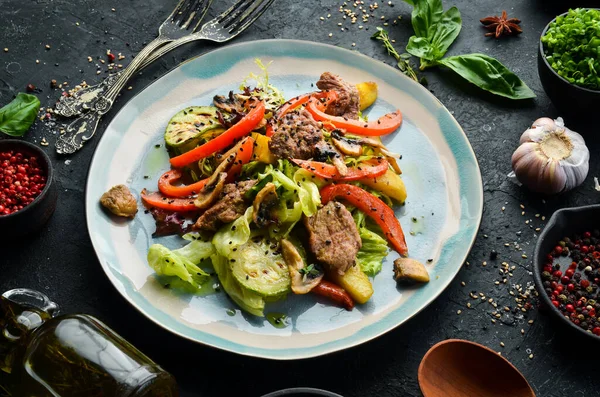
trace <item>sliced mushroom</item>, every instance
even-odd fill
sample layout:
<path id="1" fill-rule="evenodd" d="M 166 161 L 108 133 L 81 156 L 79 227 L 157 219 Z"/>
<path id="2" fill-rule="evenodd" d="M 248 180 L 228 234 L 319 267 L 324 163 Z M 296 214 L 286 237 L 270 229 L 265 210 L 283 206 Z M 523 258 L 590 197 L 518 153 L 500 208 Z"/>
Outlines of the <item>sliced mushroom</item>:
<path id="1" fill-rule="evenodd" d="M 127 186 L 121 184 L 113 187 L 102 195 L 100 199 L 100 203 L 114 214 L 121 217 L 133 218 L 138 211 L 136 198 L 131 193 Z"/>
<path id="2" fill-rule="evenodd" d="M 230 149 L 224 154 L 216 154 L 215 158 L 218 165 L 224 167 L 220 169 L 218 167 L 215 172 L 222 172 L 226 171 L 233 162 L 240 148 L 246 141 L 249 137 L 246 137 Z M 226 160 L 228 164 L 223 165 Z"/>
<path id="3" fill-rule="evenodd" d="M 223 190 L 227 176 L 227 173 L 223 172 L 215 172 L 208 182 L 204 186 L 200 191 L 194 201 L 194 205 L 199 209 L 205 209 L 209 207 L 218 200 Z"/>
<path id="4" fill-rule="evenodd" d="M 301 256 L 293 243 L 283 238 L 280 243 L 283 258 L 289 270 L 291 278 L 291 289 L 296 294 L 307 294 L 323 280 L 323 272 L 311 264 L 312 268 L 308 271 Z"/>
<path id="5" fill-rule="evenodd" d="M 394 279 L 399 282 L 414 282 L 425 283 L 430 281 L 430 278 L 426 268 L 422 263 L 414 259 L 408 258 L 399 258 L 394 261 Z"/>
<path id="6" fill-rule="evenodd" d="M 403 174 L 396 160 L 401 157 L 399 154 L 389 151 L 385 145 L 380 141 L 382 140 L 371 138 L 363 137 L 358 140 L 361 144 L 367 145 L 373 147 L 376 151 L 384 156 L 388 162 L 392 167 L 397 174 Z"/>
<path id="7" fill-rule="evenodd" d="M 253 219 L 256 225 L 260 227 L 265 227 L 278 221 L 274 213 L 275 210 L 279 203 L 275 184 L 269 182 L 258 192 L 253 202 Z"/>
<path id="8" fill-rule="evenodd" d="M 347 175 L 348 171 L 348 169 L 346 165 L 342 156 L 338 155 L 333 157 L 332 160 L 333 165 L 335 166 L 338 172 L 341 176 L 343 176 Z"/>
<path id="9" fill-rule="evenodd" d="M 361 155 L 363 151 L 362 146 L 356 140 L 352 140 L 344 137 L 341 130 L 336 129 L 332 131 L 331 136 L 332 141 L 335 147 L 343 154 L 357 157 Z"/>
<path id="10" fill-rule="evenodd" d="M 243 113 L 245 110 L 243 106 L 243 98 L 241 101 L 238 95 L 234 95 L 232 91 L 230 91 L 228 97 L 220 95 L 215 96 L 213 99 L 214 106 L 220 110 L 229 113 Z"/>

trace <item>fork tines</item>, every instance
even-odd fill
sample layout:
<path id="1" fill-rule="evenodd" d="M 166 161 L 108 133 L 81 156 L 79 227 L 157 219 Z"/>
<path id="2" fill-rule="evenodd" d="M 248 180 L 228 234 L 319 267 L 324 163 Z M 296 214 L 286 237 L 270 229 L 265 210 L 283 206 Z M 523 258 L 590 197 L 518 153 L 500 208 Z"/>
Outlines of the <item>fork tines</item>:
<path id="1" fill-rule="evenodd" d="M 175 9 L 172 15 L 172 21 L 178 25 L 183 29 L 188 29 L 191 27 L 196 27 L 201 21 L 210 7 L 212 0 L 181 0 Z"/>
<path id="2" fill-rule="evenodd" d="M 248 25 L 252 23 L 262 15 L 274 0 L 238 0 L 234 5 L 224 12 L 218 17 L 217 22 L 223 26 L 227 30 L 231 33 L 235 30 L 241 31 L 248 27 Z"/>

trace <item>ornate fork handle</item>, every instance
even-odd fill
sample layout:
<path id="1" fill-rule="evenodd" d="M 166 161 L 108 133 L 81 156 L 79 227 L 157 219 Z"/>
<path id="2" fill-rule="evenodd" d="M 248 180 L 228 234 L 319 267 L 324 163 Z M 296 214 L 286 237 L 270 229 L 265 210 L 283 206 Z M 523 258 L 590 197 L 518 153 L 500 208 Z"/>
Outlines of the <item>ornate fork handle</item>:
<path id="1" fill-rule="evenodd" d="M 95 100 L 91 100 L 85 104 L 91 109 L 68 125 L 64 133 L 58 136 L 56 143 L 56 149 L 59 154 L 72 154 L 81 148 L 85 142 L 93 137 L 96 131 L 98 124 L 100 118 L 110 110 L 118 94 L 129 79 L 137 70 L 139 66 L 154 50 L 168 40 L 157 38 L 145 47 L 111 84 L 106 84 L 106 94 L 102 96 L 102 92 L 97 93 Z M 73 105 L 70 107 L 65 107 L 73 111 L 77 108 Z"/>
<path id="2" fill-rule="evenodd" d="M 93 86 L 89 86 L 81 89 L 76 92 L 71 96 L 62 96 L 59 101 L 55 106 L 54 113 L 64 117 L 74 117 L 83 113 L 83 112 L 91 109 L 98 98 L 110 87 L 114 85 L 120 73 L 115 73 L 110 75 L 104 80 L 98 84 Z"/>

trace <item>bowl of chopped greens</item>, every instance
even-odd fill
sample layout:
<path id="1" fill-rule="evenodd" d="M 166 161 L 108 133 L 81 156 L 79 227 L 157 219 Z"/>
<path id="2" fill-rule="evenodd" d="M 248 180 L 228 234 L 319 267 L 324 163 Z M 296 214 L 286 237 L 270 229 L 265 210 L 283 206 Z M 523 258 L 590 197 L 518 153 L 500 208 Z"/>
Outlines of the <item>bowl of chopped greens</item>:
<path id="1" fill-rule="evenodd" d="M 545 91 L 557 108 L 562 112 L 570 114 L 581 113 L 592 109 L 600 99 L 600 9 L 590 8 L 575 8 L 558 16 L 548 24 L 542 33 L 540 40 L 540 48 L 538 58 L 538 69 L 541 81 Z"/>

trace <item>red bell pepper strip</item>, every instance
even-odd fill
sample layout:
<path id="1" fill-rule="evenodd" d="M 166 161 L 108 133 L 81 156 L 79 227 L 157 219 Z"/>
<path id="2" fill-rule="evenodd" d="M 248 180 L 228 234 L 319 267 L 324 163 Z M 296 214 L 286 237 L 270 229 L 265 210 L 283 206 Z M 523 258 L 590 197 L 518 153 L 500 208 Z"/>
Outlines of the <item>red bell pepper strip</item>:
<path id="1" fill-rule="evenodd" d="M 212 139 L 206 143 L 178 156 L 171 158 L 170 162 L 173 167 L 180 168 L 206 157 L 233 144 L 237 140 L 250 133 L 260 122 L 264 118 L 265 108 L 264 102 L 255 102 L 249 113 L 245 116 L 237 123 L 220 135 Z"/>
<path id="2" fill-rule="evenodd" d="M 161 176 L 158 181 L 158 189 L 163 195 L 171 197 L 186 197 L 198 193 L 204 186 L 209 179 L 204 179 L 189 185 L 174 186 L 172 183 L 180 179 L 183 175 L 181 171 L 175 169 L 168 171 Z"/>
<path id="3" fill-rule="evenodd" d="M 141 197 L 144 202 L 148 205 L 154 207 L 168 210 L 178 212 L 188 212 L 198 210 L 194 203 L 194 198 L 171 198 L 163 196 L 160 192 L 149 192 L 144 189 L 141 193 Z"/>
<path id="4" fill-rule="evenodd" d="M 254 148 L 254 139 L 251 137 L 246 137 L 241 143 L 234 160 L 232 165 L 227 172 L 228 174 L 227 183 L 232 183 L 235 179 L 235 177 L 241 173 L 242 166 L 247 163 L 251 160 Z"/>
<path id="5" fill-rule="evenodd" d="M 333 91 L 323 91 L 319 92 L 313 92 L 298 96 L 289 100 L 282 105 L 277 111 L 274 118 L 270 121 L 274 121 L 277 119 L 282 117 L 290 111 L 309 101 L 312 96 L 318 99 L 325 98 L 325 102 L 320 101 L 322 100 L 315 101 L 318 109 L 323 110 L 327 107 L 327 102 L 337 99 L 337 94 Z M 271 122 L 267 123 L 265 135 L 271 137 L 274 132 Z"/>
<path id="6" fill-rule="evenodd" d="M 337 198 L 343 199 L 356 207 L 374 220 L 381 228 L 387 239 L 395 250 L 401 255 L 406 256 L 408 251 L 403 231 L 392 209 L 381 200 L 358 186 L 348 184 L 326 185 L 320 192 L 323 205 Z"/>
<path id="7" fill-rule="evenodd" d="M 183 175 L 181 171 L 174 169 L 168 171 L 161 176 L 158 181 L 158 190 L 164 195 L 170 197 L 187 197 L 199 193 L 210 178 L 204 179 L 189 185 L 174 186 L 172 183 L 180 179 Z M 231 166 L 228 171 L 228 179 L 232 180 L 241 172 L 242 166 L 250 161 L 252 157 L 254 139 L 250 137 L 246 137 L 241 143 Z M 224 155 L 229 157 L 229 154 Z"/>
<path id="8" fill-rule="evenodd" d="M 344 289 L 333 283 L 323 280 L 315 287 L 311 291 L 321 296 L 326 297 L 330 299 L 339 304 L 348 310 L 352 310 L 354 307 L 354 303 L 352 299 L 348 293 Z"/>
<path id="9" fill-rule="evenodd" d="M 366 136 L 379 136 L 388 134 L 396 130 L 402 124 L 402 115 L 400 110 L 387 114 L 374 121 L 366 122 L 326 114 L 323 110 L 319 109 L 318 101 L 310 100 L 307 105 L 306 108 L 311 114 L 315 120 L 323 122 L 325 127 L 329 129 L 339 128 L 345 130 L 350 133 Z"/>
<path id="10" fill-rule="evenodd" d="M 349 168 L 346 175 L 341 175 L 335 166 L 326 163 L 314 161 L 297 159 L 292 160 L 295 164 L 320 177 L 323 178 L 336 181 L 353 181 L 368 178 L 375 178 L 385 174 L 390 164 L 384 159 L 378 158 L 374 158 L 363 162 L 359 165 L 355 167 Z"/>

